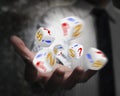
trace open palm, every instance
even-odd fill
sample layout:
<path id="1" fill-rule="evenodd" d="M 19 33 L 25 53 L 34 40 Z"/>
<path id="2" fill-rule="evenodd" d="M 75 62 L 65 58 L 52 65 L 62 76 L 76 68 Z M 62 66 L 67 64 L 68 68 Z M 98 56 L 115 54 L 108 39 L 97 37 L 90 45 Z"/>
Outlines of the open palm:
<path id="1" fill-rule="evenodd" d="M 89 70 L 85 71 L 80 67 L 79 66 L 77 67 L 73 70 L 69 69 L 69 68 L 64 66 L 60 64 L 57 64 L 53 71 L 48 73 L 44 73 L 38 72 L 36 68 L 33 66 L 32 62 L 34 57 L 36 53 L 31 52 L 25 45 L 24 43 L 19 37 L 15 36 L 11 36 L 11 41 L 16 50 L 23 59 L 24 60 L 26 64 L 25 71 L 25 77 L 27 81 L 32 82 L 39 82 L 43 84 L 44 84 L 44 85 L 47 90 L 54 91 L 58 89 L 59 88 L 70 89 L 76 85 L 78 83 L 85 82 L 91 78 L 96 72 L 97 71 Z"/>

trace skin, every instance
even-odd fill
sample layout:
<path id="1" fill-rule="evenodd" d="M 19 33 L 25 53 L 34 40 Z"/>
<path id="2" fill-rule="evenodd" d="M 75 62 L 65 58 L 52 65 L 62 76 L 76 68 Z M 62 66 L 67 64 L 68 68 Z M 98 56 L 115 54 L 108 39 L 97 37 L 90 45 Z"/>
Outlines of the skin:
<path id="1" fill-rule="evenodd" d="M 33 83 L 35 82 L 39 82 L 43 84 L 44 84 L 46 91 L 50 92 L 54 92 L 58 89 L 60 88 L 63 89 L 69 89 L 73 88 L 76 84 L 81 83 L 83 83 L 89 80 L 97 71 L 90 70 L 84 71 L 84 69 L 78 66 L 79 67 L 77 67 L 73 70 L 70 69 L 60 64 L 57 64 L 57 65 L 53 71 L 48 73 L 44 73 L 38 72 L 35 68 L 32 63 L 34 57 L 36 53 L 31 52 L 26 46 L 24 43 L 19 37 L 15 36 L 11 36 L 10 41 L 11 39 L 11 42 L 18 53 L 24 61 L 26 65 L 25 68 L 25 79 L 29 82 Z M 104 6 L 111 0 L 86 0 L 86 1 L 91 3 L 92 4 L 99 6 Z"/>
<path id="2" fill-rule="evenodd" d="M 55 91 L 59 88 L 66 89 L 70 89 L 76 85 L 78 83 L 83 83 L 90 79 L 96 72 L 97 71 L 89 70 L 85 71 L 80 67 L 79 66 L 77 67 L 73 70 L 70 69 L 60 64 L 57 64 L 57 65 L 53 71 L 48 73 L 44 73 L 38 72 L 35 68 L 32 63 L 34 57 L 36 53 L 31 52 L 26 46 L 24 43 L 19 37 L 15 36 L 11 36 L 10 40 L 16 50 L 20 56 L 21 56 L 25 63 L 26 64 L 25 69 L 25 79 L 29 82 L 33 83 L 34 82 L 39 82 L 43 84 L 44 84 L 46 90 L 50 92 L 54 92 Z"/>

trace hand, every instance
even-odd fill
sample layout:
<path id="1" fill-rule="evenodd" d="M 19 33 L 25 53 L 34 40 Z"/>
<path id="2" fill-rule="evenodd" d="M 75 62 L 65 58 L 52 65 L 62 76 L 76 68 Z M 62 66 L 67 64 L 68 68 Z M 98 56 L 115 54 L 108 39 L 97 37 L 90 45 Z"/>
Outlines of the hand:
<path id="1" fill-rule="evenodd" d="M 83 83 L 90 79 L 96 72 L 97 71 L 90 70 L 84 71 L 81 67 L 77 67 L 73 70 L 69 69 L 69 68 L 64 66 L 60 64 L 57 64 L 55 68 L 52 72 L 46 73 L 42 73 L 37 71 L 35 67 L 33 66 L 32 62 L 34 57 L 36 53 L 31 52 L 25 45 L 24 43 L 19 37 L 15 36 L 11 36 L 11 38 L 10 39 L 13 45 L 17 51 L 23 59 L 24 60 L 26 64 L 25 69 L 25 77 L 27 81 L 32 82 L 39 82 L 43 84 L 44 84 L 44 85 L 46 89 L 47 90 L 54 91 L 58 89 L 59 88 L 70 89 L 76 85 L 78 83 Z"/>

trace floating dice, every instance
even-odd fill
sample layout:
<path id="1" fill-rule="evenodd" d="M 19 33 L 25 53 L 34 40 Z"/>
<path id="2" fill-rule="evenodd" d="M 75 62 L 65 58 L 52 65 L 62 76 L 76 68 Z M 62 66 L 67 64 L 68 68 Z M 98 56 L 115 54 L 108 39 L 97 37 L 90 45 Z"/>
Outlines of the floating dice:
<path id="1" fill-rule="evenodd" d="M 33 64 L 35 67 L 35 69 L 36 67 L 38 71 L 43 72 L 48 72 L 52 71 L 52 68 L 53 70 L 55 63 L 56 65 L 56 59 L 53 52 L 48 49 L 43 49 L 39 51 L 34 58 L 33 63 Z"/>
<path id="2" fill-rule="evenodd" d="M 53 42 L 55 38 L 53 36 L 52 31 L 51 33 L 50 29 L 46 28 L 41 28 L 43 27 L 39 28 L 37 32 L 36 33 L 35 38 L 35 42 L 38 47 L 49 47 Z"/>
<path id="3" fill-rule="evenodd" d="M 65 38 L 65 42 L 67 40 L 71 40 L 76 38 L 80 36 L 81 32 L 83 29 L 83 20 L 80 19 L 76 17 L 70 16 L 72 17 L 67 17 L 61 20 L 61 26 L 63 31 L 63 35 Z"/>
<path id="4" fill-rule="evenodd" d="M 71 44 L 68 49 L 68 55 L 72 58 L 74 58 L 79 59 L 83 54 L 83 46 L 77 43 L 73 43 L 75 44 Z"/>
<path id="5" fill-rule="evenodd" d="M 101 51 L 95 48 L 90 48 L 87 54 L 86 55 L 86 59 L 87 61 L 86 66 L 88 69 L 95 70 L 99 70 L 104 67 L 108 60 L 104 53 Z"/>
<path id="6" fill-rule="evenodd" d="M 78 38 L 83 30 L 84 24 L 83 20 L 76 17 L 70 16 L 71 17 L 67 17 L 63 19 L 62 19 L 59 27 L 63 29 L 61 31 L 61 29 L 59 30 L 53 27 L 53 30 L 52 27 L 50 29 L 41 27 L 41 29 L 40 27 L 36 33 L 35 37 L 35 41 L 34 46 L 36 51 L 39 51 L 34 58 L 33 63 L 33 64 L 37 70 L 44 73 L 52 71 L 55 65 L 57 60 L 62 62 L 61 63 L 65 66 L 66 66 L 70 68 L 72 67 L 72 63 L 71 62 L 75 60 L 76 61 L 80 59 L 80 58 L 83 54 L 83 47 L 81 44 L 75 43 L 70 44 L 71 42 L 69 41 Z M 85 56 L 86 56 L 86 62 L 84 67 L 84 65 L 80 65 L 83 66 L 86 70 L 86 68 L 92 70 L 99 70 L 104 67 L 108 60 L 104 53 L 101 51 L 95 48 L 90 48 L 88 52 Z M 51 31 L 52 29 L 54 33 L 54 37 Z M 57 31 L 54 30 L 56 29 Z M 60 33 L 61 32 L 63 33 Z"/>

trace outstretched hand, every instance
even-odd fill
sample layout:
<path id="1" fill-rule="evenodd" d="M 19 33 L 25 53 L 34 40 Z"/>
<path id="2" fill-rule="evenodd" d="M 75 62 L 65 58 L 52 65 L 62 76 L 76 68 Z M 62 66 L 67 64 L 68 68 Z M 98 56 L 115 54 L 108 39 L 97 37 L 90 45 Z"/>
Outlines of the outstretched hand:
<path id="1" fill-rule="evenodd" d="M 32 82 L 39 82 L 43 84 L 44 84 L 44 85 L 46 89 L 46 90 L 53 91 L 57 90 L 59 88 L 67 89 L 71 89 L 73 87 L 78 83 L 82 83 L 85 82 L 91 78 L 96 72 L 97 71 L 90 70 L 84 71 L 81 67 L 77 67 L 73 70 L 71 70 L 71 69 L 60 64 L 57 64 L 53 71 L 48 73 L 44 73 L 38 72 L 36 68 L 33 66 L 32 62 L 36 53 L 32 52 L 26 47 L 24 43 L 19 37 L 15 36 L 11 36 L 10 40 L 11 40 L 12 43 L 16 50 L 23 59 L 24 60 L 26 64 L 25 71 L 25 77 L 27 81 Z"/>

